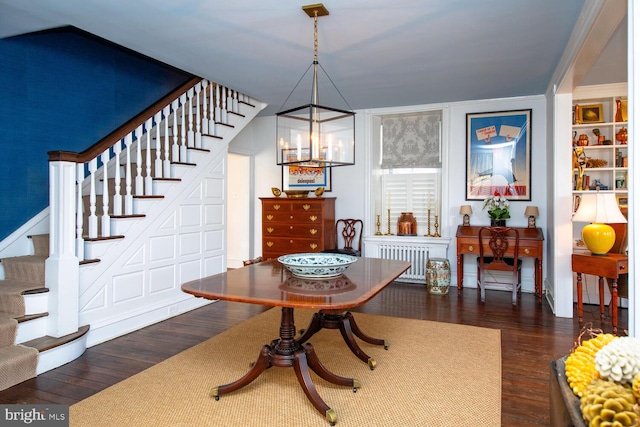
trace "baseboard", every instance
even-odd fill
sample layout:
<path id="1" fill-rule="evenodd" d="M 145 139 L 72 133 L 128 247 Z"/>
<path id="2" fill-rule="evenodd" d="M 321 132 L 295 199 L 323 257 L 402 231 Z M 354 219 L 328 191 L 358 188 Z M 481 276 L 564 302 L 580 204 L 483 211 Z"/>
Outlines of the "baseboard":
<path id="1" fill-rule="evenodd" d="M 98 324 L 92 323 L 87 339 L 87 347 L 91 347 L 134 331 L 201 307 L 214 301 L 198 298 L 189 298 L 179 302 L 172 301 L 144 312 L 133 315 L 127 317 L 104 321 Z"/>

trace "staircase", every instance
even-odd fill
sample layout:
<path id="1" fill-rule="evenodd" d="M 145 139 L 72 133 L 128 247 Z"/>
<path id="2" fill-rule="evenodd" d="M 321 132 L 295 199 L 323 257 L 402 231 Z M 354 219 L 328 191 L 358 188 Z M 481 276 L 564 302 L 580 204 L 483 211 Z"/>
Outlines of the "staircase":
<path id="1" fill-rule="evenodd" d="M 225 190 L 226 186 L 226 156 L 229 143 L 266 105 L 209 81 L 197 79 L 160 101 L 94 146 L 79 154 L 63 152 L 50 153 L 51 199 L 48 215 L 61 220 L 52 224 L 49 233 L 31 233 L 33 254 L 2 259 L 0 265 L 4 270 L 4 280 L 0 280 L 0 390 L 11 386 L 76 358 L 88 347 L 206 304 L 180 291 L 181 283 L 226 270 Z M 49 221 L 40 217 L 38 227 L 23 226 L 15 240 L 25 240 L 29 232 L 42 228 L 41 224 Z M 18 365 L 27 366 L 20 375 L 14 374 Z"/>

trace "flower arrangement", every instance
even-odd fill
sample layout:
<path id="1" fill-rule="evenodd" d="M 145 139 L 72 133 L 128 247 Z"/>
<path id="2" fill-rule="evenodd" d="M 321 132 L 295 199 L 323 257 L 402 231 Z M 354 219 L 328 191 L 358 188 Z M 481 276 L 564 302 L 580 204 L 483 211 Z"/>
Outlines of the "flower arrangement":
<path id="1" fill-rule="evenodd" d="M 490 218 L 496 220 L 502 220 L 510 218 L 509 206 L 509 202 L 504 196 L 497 194 L 493 194 L 495 195 L 487 197 L 484 201 L 482 209 L 487 209 Z"/>

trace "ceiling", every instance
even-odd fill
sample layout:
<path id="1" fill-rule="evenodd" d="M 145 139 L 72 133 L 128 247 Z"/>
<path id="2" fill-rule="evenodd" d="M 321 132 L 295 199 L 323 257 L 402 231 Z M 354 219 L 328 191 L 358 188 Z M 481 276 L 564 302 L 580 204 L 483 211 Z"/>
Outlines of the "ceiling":
<path id="1" fill-rule="evenodd" d="M 532 95 L 545 93 L 585 2 L 580 0 L 324 0 L 324 4 L 331 14 L 318 20 L 319 62 L 331 79 L 320 76 L 320 104 L 336 106 L 328 89 L 332 80 L 350 109 L 359 109 Z M 269 104 L 266 114 L 273 114 L 282 108 L 310 102 L 310 84 L 300 83 L 304 99 L 298 100 L 298 91 L 284 103 L 313 60 L 313 22 L 300 7 L 313 2 L 301 0 L 258 1 L 254 0 L 108 0 L 20 0 L 0 0 L 0 38 L 70 25 L 186 71 L 236 89 Z"/>

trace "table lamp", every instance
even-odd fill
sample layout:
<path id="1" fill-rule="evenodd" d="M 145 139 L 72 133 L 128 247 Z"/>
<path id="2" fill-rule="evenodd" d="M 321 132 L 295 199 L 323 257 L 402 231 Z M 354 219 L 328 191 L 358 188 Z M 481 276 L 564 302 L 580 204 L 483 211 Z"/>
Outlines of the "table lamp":
<path id="1" fill-rule="evenodd" d="M 527 206 L 525 210 L 525 211 L 524 215 L 528 217 L 528 227 L 531 228 L 535 228 L 536 226 L 536 217 L 539 216 L 539 211 L 537 206 Z"/>
<path id="2" fill-rule="evenodd" d="M 615 242 L 616 237 L 614 229 L 606 223 L 627 223 L 626 219 L 619 209 L 617 202 L 613 193 L 603 193 L 598 191 L 594 194 L 588 193 L 583 194 L 578 209 L 574 215 L 572 221 L 575 222 L 591 222 L 582 228 L 582 238 L 586 246 L 593 255 L 606 255 L 613 246 Z"/>
<path id="3" fill-rule="evenodd" d="M 472 209 L 470 205 L 462 205 L 460 208 L 459 214 L 464 216 L 463 217 L 463 226 L 470 226 L 470 216 L 472 213 Z"/>

